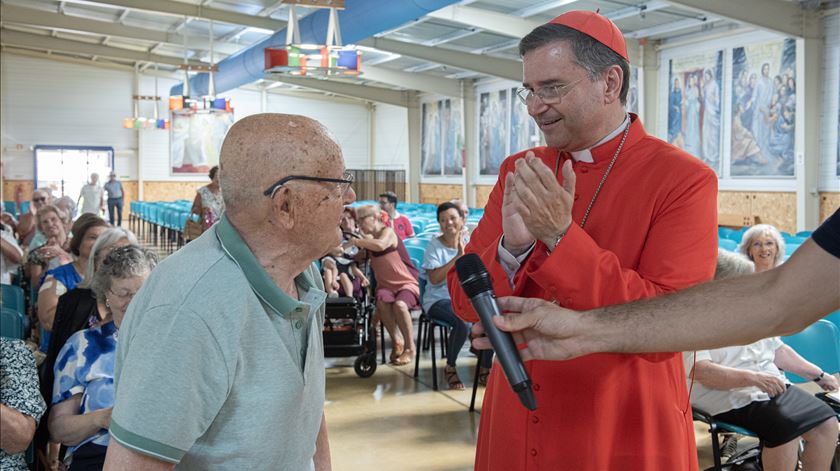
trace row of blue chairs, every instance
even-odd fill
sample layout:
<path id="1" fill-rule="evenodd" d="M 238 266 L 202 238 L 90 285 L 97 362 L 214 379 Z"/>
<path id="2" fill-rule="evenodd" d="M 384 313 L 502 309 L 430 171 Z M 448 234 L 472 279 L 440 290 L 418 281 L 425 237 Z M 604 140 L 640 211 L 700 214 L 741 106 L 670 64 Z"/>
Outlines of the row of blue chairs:
<path id="1" fill-rule="evenodd" d="M 161 238 L 167 249 L 178 248 L 184 244 L 183 230 L 187 220 L 191 214 L 191 202 L 187 200 L 177 200 L 173 202 L 156 202 L 134 201 L 130 202 L 129 222 L 131 229 L 144 236 L 148 236 L 156 245 Z"/>
<path id="2" fill-rule="evenodd" d="M 743 235 L 750 227 L 745 227 L 738 229 L 734 229 L 723 227 L 718 227 L 718 235 L 720 239 L 727 239 L 740 243 L 743 237 Z M 786 244 L 796 244 L 798 245 L 804 243 L 811 235 L 813 231 L 802 231 L 792 234 L 782 231 L 780 231 L 783 238 Z"/>
<path id="3" fill-rule="evenodd" d="M 3 284 L 0 287 L 0 311 L 0 336 L 18 339 L 24 338 L 28 322 L 25 313 L 25 302 L 23 289 L 18 286 Z"/>
<path id="4" fill-rule="evenodd" d="M 29 211 L 30 201 L 23 201 L 20 206 L 19 211 L 15 201 L 3 201 L 3 211 L 15 215 L 15 217 L 19 217 L 20 215 Z"/>

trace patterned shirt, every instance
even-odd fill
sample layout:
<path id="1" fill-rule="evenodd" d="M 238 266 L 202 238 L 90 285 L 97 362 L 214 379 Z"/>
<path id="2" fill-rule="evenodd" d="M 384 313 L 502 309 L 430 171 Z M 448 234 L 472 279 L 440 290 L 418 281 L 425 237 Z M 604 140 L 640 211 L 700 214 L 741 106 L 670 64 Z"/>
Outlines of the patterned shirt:
<path id="1" fill-rule="evenodd" d="M 52 403 L 56 404 L 68 399 L 76 394 L 82 394 L 79 414 L 83 414 L 112 407 L 114 403 L 114 372 L 117 336 L 117 330 L 113 321 L 102 325 L 77 332 L 69 338 L 59 353 L 55 365 L 55 379 L 52 399 Z M 107 447 L 110 436 L 105 428 L 74 446 L 69 448 L 67 453 L 72 453 L 80 446 L 90 442 Z"/>
<path id="2" fill-rule="evenodd" d="M 46 409 L 46 405 L 39 391 L 39 384 L 34 357 L 23 341 L 4 337 L 0 337 L 0 403 L 30 417 L 39 422 Z M 0 470 L 28 470 L 23 453 L 11 455 L 0 449 Z"/>

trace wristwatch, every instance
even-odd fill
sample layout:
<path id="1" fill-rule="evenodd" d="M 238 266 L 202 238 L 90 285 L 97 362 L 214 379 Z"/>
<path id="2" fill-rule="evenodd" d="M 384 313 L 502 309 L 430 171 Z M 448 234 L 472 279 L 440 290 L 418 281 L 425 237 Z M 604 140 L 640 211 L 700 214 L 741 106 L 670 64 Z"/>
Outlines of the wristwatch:
<path id="1" fill-rule="evenodd" d="M 815 382 L 819 382 L 824 378 L 825 374 L 824 370 L 823 372 L 820 373 L 819 376 L 818 376 L 811 381 Z"/>

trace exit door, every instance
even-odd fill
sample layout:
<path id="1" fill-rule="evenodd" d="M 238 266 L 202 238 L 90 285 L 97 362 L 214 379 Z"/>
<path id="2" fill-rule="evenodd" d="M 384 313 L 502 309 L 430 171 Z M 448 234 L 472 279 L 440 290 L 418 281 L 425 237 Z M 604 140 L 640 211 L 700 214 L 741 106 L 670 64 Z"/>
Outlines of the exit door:
<path id="1" fill-rule="evenodd" d="M 68 196 L 74 200 L 78 200 L 82 186 L 87 183 L 92 173 L 98 173 L 100 186 L 108 180 L 108 175 L 114 167 L 114 150 L 110 147 L 39 146 L 35 146 L 35 170 L 36 188 L 51 187 L 54 198 Z"/>

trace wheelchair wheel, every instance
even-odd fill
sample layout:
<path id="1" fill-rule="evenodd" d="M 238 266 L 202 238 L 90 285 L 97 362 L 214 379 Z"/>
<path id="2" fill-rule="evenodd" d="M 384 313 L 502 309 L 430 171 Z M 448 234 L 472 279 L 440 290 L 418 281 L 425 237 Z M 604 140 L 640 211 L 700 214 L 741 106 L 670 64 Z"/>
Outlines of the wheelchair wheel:
<path id="1" fill-rule="evenodd" d="M 367 378 L 371 376 L 375 373 L 377 366 L 376 357 L 375 353 L 368 353 L 358 356 L 354 363 L 354 369 L 357 375 L 362 378 Z"/>

